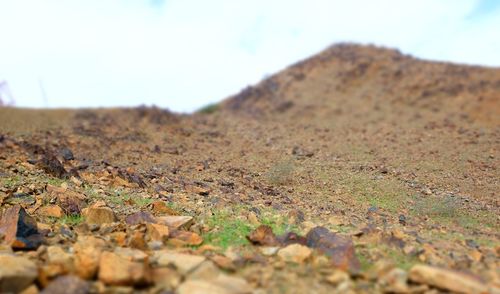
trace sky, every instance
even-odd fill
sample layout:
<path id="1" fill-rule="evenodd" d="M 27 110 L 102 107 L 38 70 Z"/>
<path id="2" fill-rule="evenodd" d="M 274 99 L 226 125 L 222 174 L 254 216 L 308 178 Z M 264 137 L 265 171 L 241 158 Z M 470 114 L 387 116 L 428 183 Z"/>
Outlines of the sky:
<path id="1" fill-rule="evenodd" d="M 0 0 L 0 81 L 6 81 L 17 107 L 98 107 L 154 105 L 180 112 L 190 112 L 228 97 L 297 61 L 308 57 L 337 42 L 353 42 L 391 47 L 420 58 L 500 67 L 500 0 L 424 0 L 412 1 L 390 0 L 248 0 L 71 0 Z"/>

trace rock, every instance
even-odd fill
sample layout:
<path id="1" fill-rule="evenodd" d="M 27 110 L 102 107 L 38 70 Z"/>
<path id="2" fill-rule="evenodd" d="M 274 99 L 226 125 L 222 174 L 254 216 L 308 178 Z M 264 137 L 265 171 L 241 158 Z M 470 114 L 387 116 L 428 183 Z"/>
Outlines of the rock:
<path id="1" fill-rule="evenodd" d="M 39 291 L 36 285 L 32 284 L 32 285 L 28 287 L 21 292 L 18 293 L 20 294 L 38 294 L 39 292 Z"/>
<path id="2" fill-rule="evenodd" d="M 275 235 L 272 230 L 272 228 L 266 225 L 261 225 L 258 227 L 247 236 L 247 238 L 251 243 L 255 245 L 268 246 L 274 246 L 278 245 L 278 241 Z"/>
<path id="3" fill-rule="evenodd" d="M 63 147 L 59 152 L 63 159 L 67 161 L 75 159 L 74 158 L 74 156 L 72 152 L 69 148 L 65 147 Z"/>
<path id="4" fill-rule="evenodd" d="M 306 237 L 308 247 L 314 248 L 331 258 L 332 263 L 337 267 L 343 270 L 348 270 L 354 272 L 358 272 L 360 268 L 360 263 L 355 254 L 354 245 L 350 237 L 336 234 L 323 227 L 315 227 L 309 231 Z"/>
<path id="5" fill-rule="evenodd" d="M 178 212 L 168 206 L 164 201 L 158 200 L 159 201 L 155 201 L 151 204 L 153 213 L 156 215 L 178 215 Z"/>
<path id="6" fill-rule="evenodd" d="M 199 245 L 204 242 L 203 241 L 202 237 L 195 233 L 187 231 L 173 231 L 170 233 L 170 237 L 173 238 L 172 242 L 177 244 L 180 245 L 189 245 L 194 246 Z"/>
<path id="7" fill-rule="evenodd" d="M 68 293 L 77 294 L 85 294 L 90 292 L 90 287 L 89 283 L 83 280 L 76 276 L 70 275 L 66 275 L 64 276 L 60 276 L 55 279 L 49 283 L 47 287 L 40 294 L 64 294 Z"/>
<path id="8" fill-rule="evenodd" d="M 445 290 L 458 293 L 488 293 L 488 287 L 480 281 L 462 273 L 425 265 L 414 265 L 409 272 L 409 278 L 412 282 L 430 285 L 431 286 Z"/>
<path id="9" fill-rule="evenodd" d="M 350 280 L 350 278 L 349 274 L 344 271 L 340 270 L 334 270 L 334 272 L 327 276 L 325 280 L 331 284 L 335 286 L 336 286 L 342 283 Z"/>
<path id="10" fill-rule="evenodd" d="M 12 255 L 4 254 L 0 254 L 0 293 L 17 293 L 28 287 L 36 278 L 38 274 L 37 268 L 35 263 L 26 258 Z"/>
<path id="11" fill-rule="evenodd" d="M 61 207 L 66 214 L 80 214 L 86 205 L 86 196 L 80 193 L 67 189 L 51 189 L 50 195 L 56 199 L 56 203 Z"/>
<path id="12" fill-rule="evenodd" d="M 172 230 L 176 230 L 181 228 L 188 229 L 192 225 L 193 221 L 193 217 L 189 216 L 163 216 L 161 217 L 157 217 L 157 222 L 167 226 Z"/>
<path id="13" fill-rule="evenodd" d="M 156 223 L 156 221 L 154 217 L 148 212 L 142 211 L 128 215 L 125 219 L 125 222 L 129 225 L 134 225 L 150 223 Z"/>
<path id="14" fill-rule="evenodd" d="M 25 210 L 20 205 L 15 205 L 15 206 L 5 209 L 0 218 L 0 235 L 4 235 L 4 241 L 13 248 L 18 249 L 36 249 L 42 242 L 43 237 L 38 233 L 37 224 L 34 218 L 27 214 Z"/>
<path id="15" fill-rule="evenodd" d="M 214 280 L 209 281 L 197 280 L 189 280 L 184 283 L 178 288 L 177 293 L 182 294 L 241 294 L 252 293 L 252 289 L 250 285 L 243 279 L 229 276 L 221 274 Z"/>
<path id="16" fill-rule="evenodd" d="M 275 255 L 279 251 L 280 247 L 274 247 L 264 246 L 259 248 L 261 253 L 266 256 L 271 256 Z"/>
<path id="17" fill-rule="evenodd" d="M 147 261 L 148 257 L 148 255 L 144 252 L 140 250 L 131 248 L 127 248 L 117 247 L 119 248 L 115 248 L 114 253 L 115 253 L 120 256 L 132 261 L 138 261 L 143 262 Z"/>
<path id="18" fill-rule="evenodd" d="M 136 262 L 112 252 L 103 252 L 100 257 L 98 279 L 108 285 L 126 286 L 143 285 L 148 283 L 149 276 L 147 262 Z"/>
<path id="19" fill-rule="evenodd" d="M 169 227 L 164 225 L 158 224 L 148 223 L 147 226 L 147 230 L 151 240 L 158 241 L 163 241 L 167 239 L 169 235 Z"/>
<path id="20" fill-rule="evenodd" d="M 163 289 L 172 291 L 179 286 L 182 280 L 182 276 L 175 270 L 170 268 L 164 267 L 160 267 L 152 269 L 152 281 L 155 286 Z"/>
<path id="21" fill-rule="evenodd" d="M 50 264 L 54 264 L 59 265 L 64 269 L 64 271 L 68 272 L 72 271 L 73 267 L 73 256 L 70 254 L 65 252 L 61 247 L 57 246 L 50 246 L 48 247 L 47 248 L 47 253 L 48 261 Z"/>
<path id="22" fill-rule="evenodd" d="M 205 257 L 201 256 L 179 253 L 169 250 L 162 250 L 154 253 L 154 258 L 159 266 L 165 266 L 174 265 L 178 270 L 181 274 L 186 275 L 200 265 L 204 260 L 205 262 Z"/>
<path id="23" fill-rule="evenodd" d="M 198 266 L 189 274 L 188 279 L 210 280 L 213 280 L 218 277 L 221 273 L 221 271 L 215 266 L 213 262 L 209 260 L 205 260 Z"/>
<path id="24" fill-rule="evenodd" d="M 74 258 L 75 271 L 78 276 L 84 279 L 93 279 L 97 273 L 98 268 L 100 260 L 101 253 L 105 245 L 105 241 L 92 236 L 79 236 L 76 243 L 73 247 L 75 253 Z"/>
<path id="25" fill-rule="evenodd" d="M 382 287 L 385 292 L 392 293 L 409 293 L 409 287 L 407 283 L 408 275 L 405 271 L 399 268 L 393 268 L 393 269 L 381 276 L 379 278 L 378 282 Z"/>
<path id="26" fill-rule="evenodd" d="M 279 250 L 278 252 L 278 256 L 287 262 L 302 263 L 310 257 L 312 253 L 311 249 L 305 246 L 298 244 L 291 244 L 284 248 Z"/>
<path id="27" fill-rule="evenodd" d="M 23 207 L 27 207 L 31 205 L 35 204 L 36 201 L 34 196 L 26 193 L 14 193 L 3 201 L 8 204 L 15 205 L 19 204 Z"/>
<path id="28" fill-rule="evenodd" d="M 211 260 L 219 267 L 225 270 L 232 271 L 236 270 L 236 268 L 232 260 L 229 258 L 225 256 L 220 255 L 216 255 L 212 257 L 211 256 Z"/>
<path id="29" fill-rule="evenodd" d="M 82 210 L 82 214 L 85 218 L 85 221 L 89 224 L 97 224 L 99 225 L 107 223 L 111 223 L 116 221 L 116 217 L 112 209 L 108 207 L 90 207 Z"/>
<path id="30" fill-rule="evenodd" d="M 41 207 L 38 211 L 38 214 L 43 216 L 50 217 L 59 218 L 63 217 L 64 213 L 64 212 L 61 207 L 60 207 L 57 205 L 47 205 L 49 206 L 45 206 Z"/>

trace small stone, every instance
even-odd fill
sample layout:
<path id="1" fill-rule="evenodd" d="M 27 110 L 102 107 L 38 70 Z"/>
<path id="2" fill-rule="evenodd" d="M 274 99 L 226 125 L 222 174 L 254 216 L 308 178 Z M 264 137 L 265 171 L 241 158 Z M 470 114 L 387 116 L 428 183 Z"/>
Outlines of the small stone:
<path id="1" fill-rule="evenodd" d="M 347 236 L 342 236 L 338 234 L 334 233 L 323 227 L 316 227 L 311 229 L 306 236 L 308 247 L 314 248 L 331 258 L 332 263 L 337 267 L 343 270 L 348 270 L 354 272 L 358 272 L 360 268 L 360 263 L 355 254 L 354 245 L 351 238 Z"/>
<path id="2" fill-rule="evenodd" d="M 155 286 L 163 289 L 172 291 L 177 288 L 180 284 L 182 280 L 182 276 L 175 270 L 167 267 L 160 267 L 152 269 L 152 281 Z"/>
<path id="3" fill-rule="evenodd" d="M 64 270 L 68 272 L 72 270 L 73 268 L 73 256 L 70 254 L 65 252 L 61 247 L 57 246 L 50 246 L 48 247 L 47 248 L 47 253 L 48 261 L 51 265 L 52 264 L 60 265 Z"/>
<path id="4" fill-rule="evenodd" d="M 70 275 L 66 275 L 64 276 L 60 276 L 55 279 L 49 283 L 47 287 L 40 294 L 64 294 L 68 293 L 79 294 L 86 294 L 90 292 L 90 287 L 89 283 L 83 280 L 76 276 Z"/>
<path id="5" fill-rule="evenodd" d="M 143 262 L 136 262 L 112 252 L 103 252 L 100 257 L 99 270 L 98 276 L 99 280 L 108 285 L 126 286 L 141 285 L 147 284 L 148 280 L 148 272 L 147 263 Z"/>
<path id="6" fill-rule="evenodd" d="M 116 217 L 112 209 L 108 207 L 90 207 L 82 210 L 82 214 L 85 218 L 85 221 L 89 224 L 96 224 L 100 225 L 108 223 L 112 223 L 116 221 Z"/>
<path id="7" fill-rule="evenodd" d="M 251 243 L 255 245 L 268 246 L 274 246 L 278 245 L 278 241 L 275 235 L 272 230 L 272 228 L 266 225 L 261 225 L 258 227 L 247 236 L 247 238 Z"/>
<path id="8" fill-rule="evenodd" d="M 409 272 L 409 278 L 412 282 L 425 284 L 449 291 L 460 293 L 488 293 L 488 288 L 484 283 L 465 274 L 458 272 L 425 265 L 414 265 Z"/>
<path id="9" fill-rule="evenodd" d="M 119 247 L 115 248 L 114 253 L 129 260 L 134 261 L 144 262 L 148 260 L 148 255 L 144 252 L 141 250 L 130 248 L 126 248 Z"/>
<path id="10" fill-rule="evenodd" d="M 154 217 L 148 212 L 142 211 L 128 215 L 125 219 L 125 222 L 129 225 L 134 225 L 150 223 L 156 223 L 156 221 Z"/>
<path id="11" fill-rule="evenodd" d="M 0 293 L 17 293 L 28 287 L 36 278 L 38 274 L 37 268 L 35 263 L 26 258 L 7 254 L 0 254 Z"/>
<path id="12" fill-rule="evenodd" d="M 311 249 L 303 245 L 297 244 L 291 244 L 284 248 L 279 250 L 278 252 L 278 256 L 282 258 L 283 260 L 287 262 L 302 263 L 310 257 L 312 253 Z"/>
<path id="13" fill-rule="evenodd" d="M 178 215 L 178 212 L 168 206 L 164 201 L 158 200 L 156 201 L 155 201 L 151 204 L 153 213 L 156 215 Z"/>
<path id="14" fill-rule="evenodd" d="M 154 253 L 154 258 L 159 266 L 166 266 L 173 265 L 177 268 L 180 273 L 184 275 L 188 273 L 200 265 L 204 260 L 205 262 L 205 257 L 202 256 L 179 253 L 169 250 L 162 250 Z"/>
<path id="15" fill-rule="evenodd" d="M 42 216 L 58 218 L 60 218 L 64 216 L 64 212 L 61 207 L 60 207 L 57 205 L 50 205 L 42 207 L 38 210 L 38 214 Z"/>
<path id="16" fill-rule="evenodd" d="M 39 291 L 36 285 L 32 284 L 32 285 L 28 287 L 21 292 L 18 293 L 20 294 L 39 294 Z"/>
<path id="17" fill-rule="evenodd" d="M 250 224 L 256 225 L 260 225 L 259 219 L 258 218 L 255 212 L 251 211 L 248 214 L 247 218 Z"/>
<path id="18" fill-rule="evenodd" d="M 93 279 L 97 273 L 98 268 L 102 251 L 105 245 L 104 240 L 91 236 L 79 236 L 78 239 L 73 248 L 75 253 L 74 258 L 75 270 L 78 276 L 84 279 Z"/>
<path id="19" fill-rule="evenodd" d="M 405 271 L 399 268 L 394 268 L 383 275 L 379 277 L 378 283 L 381 285 L 385 292 L 394 293 L 409 293 L 409 288 L 407 283 L 408 275 Z"/>
<path id="20" fill-rule="evenodd" d="M 20 205 L 16 205 L 9 208 L 5 209 L 0 217 L 0 235 L 4 235 L 4 241 L 13 248 L 18 249 L 36 249 L 42 242 L 42 237 L 37 228 L 37 223 L 34 218 L 27 214 L 25 210 Z"/>
<path id="21" fill-rule="evenodd" d="M 167 226 L 172 230 L 181 229 L 179 228 L 189 229 L 193 222 L 193 217 L 189 216 L 163 216 L 161 217 L 157 217 L 157 222 Z"/>
<path id="22" fill-rule="evenodd" d="M 327 276 L 325 280 L 331 284 L 335 286 L 336 286 L 350 279 L 349 274 L 341 270 L 334 270 L 334 272 Z"/>
<path id="23" fill-rule="evenodd" d="M 198 266 L 189 274 L 188 279 L 210 280 L 216 279 L 218 275 L 222 272 L 215 266 L 213 262 L 209 260 L 205 260 Z"/>
<path id="24" fill-rule="evenodd" d="M 216 255 L 211 258 L 211 259 L 217 266 L 225 270 L 229 270 L 232 271 L 236 270 L 236 268 L 232 260 L 229 258 L 225 256 L 220 255 Z"/>
<path id="25" fill-rule="evenodd" d="M 173 231 L 169 236 L 173 238 L 172 242 L 176 243 L 179 245 L 189 245 L 194 246 L 199 245 L 204 242 L 203 241 L 202 237 L 197 234 L 193 232 L 185 231 Z"/>
<path id="26" fill-rule="evenodd" d="M 183 283 L 178 289 L 178 294 L 243 294 L 252 293 L 253 290 L 246 280 L 221 274 L 214 280 L 209 281 L 197 280 L 189 280 Z"/>
<path id="27" fill-rule="evenodd" d="M 280 248 L 281 247 L 276 247 L 264 246 L 259 248 L 261 253 L 266 256 L 271 256 L 276 255 Z"/>

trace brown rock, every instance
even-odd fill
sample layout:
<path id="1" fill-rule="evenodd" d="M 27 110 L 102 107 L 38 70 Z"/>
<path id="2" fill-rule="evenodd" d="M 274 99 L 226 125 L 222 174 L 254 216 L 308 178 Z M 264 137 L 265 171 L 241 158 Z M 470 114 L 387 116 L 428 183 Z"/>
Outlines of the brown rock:
<path id="1" fill-rule="evenodd" d="M 112 252 L 103 252 L 100 259 L 98 276 L 99 280 L 108 285 L 129 286 L 147 284 L 149 277 L 147 262 L 136 262 Z"/>
<path id="2" fill-rule="evenodd" d="M 5 209 L 0 217 L 0 235 L 3 235 L 7 244 L 16 249 L 35 249 L 42 243 L 42 236 L 39 234 L 36 221 L 29 215 L 26 212 L 21 206 L 15 204 L 15 206 Z"/>
<path id="3" fill-rule="evenodd" d="M 182 280 L 182 275 L 175 270 L 167 267 L 160 267 L 152 269 L 152 281 L 155 286 L 163 289 L 172 291 L 177 288 L 180 284 Z"/>
<path id="4" fill-rule="evenodd" d="M 255 245 L 268 246 L 274 246 L 278 244 L 278 241 L 275 235 L 272 230 L 272 228 L 266 225 L 261 225 L 258 227 L 247 236 L 247 238 L 251 243 Z"/>
<path id="5" fill-rule="evenodd" d="M 47 248 L 47 252 L 48 262 L 51 264 L 60 265 L 64 270 L 66 272 L 72 271 L 73 267 L 73 256 L 70 254 L 65 252 L 61 247 L 57 246 L 50 246 L 48 247 Z"/>
<path id="6" fill-rule="evenodd" d="M 129 225 L 134 225 L 150 223 L 156 223 L 156 221 L 154 217 L 148 212 L 142 211 L 128 215 L 125 219 L 125 222 Z"/>
<path id="7" fill-rule="evenodd" d="M 161 217 L 157 217 L 157 222 L 167 226 L 172 230 L 181 229 L 179 228 L 189 229 L 193 222 L 193 217 L 189 216 L 163 216 Z"/>
<path id="8" fill-rule="evenodd" d="M 151 204 L 152 206 L 153 213 L 156 215 L 178 215 L 179 213 L 168 206 L 164 201 L 159 200 L 157 201 L 156 201 Z"/>
<path id="9" fill-rule="evenodd" d="M 178 289 L 179 294 L 220 294 L 243 294 L 252 293 L 253 290 L 246 280 L 244 279 L 221 274 L 217 276 L 217 278 L 209 281 L 199 280 L 189 280 L 182 284 Z"/>
<path id="10" fill-rule="evenodd" d="M 75 271 L 78 276 L 84 279 L 93 279 L 97 273 L 98 268 L 102 251 L 105 245 L 105 241 L 92 236 L 79 236 L 78 239 L 73 248 L 75 253 L 74 259 Z"/>
<path id="11" fill-rule="evenodd" d="M 308 247 L 314 248 L 326 255 L 329 256 L 333 264 L 341 269 L 356 272 L 360 270 L 360 263 L 355 254 L 353 242 L 349 237 L 336 234 L 323 227 L 316 227 L 311 229 L 306 236 Z"/>
<path id="12" fill-rule="evenodd" d="M 88 207 L 90 208 L 83 209 L 82 214 L 85 218 L 85 221 L 89 224 L 97 224 L 99 225 L 107 223 L 111 223 L 116 221 L 116 217 L 112 209 L 108 207 Z"/>
<path id="13" fill-rule="evenodd" d="M 233 271 L 236 270 L 236 267 L 232 260 L 230 258 L 220 255 L 216 255 L 212 257 L 211 258 L 211 259 L 216 265 L 225 270 Z"/>
<path id="14" fill-rule="evenodd" d="M 0 293 L 17 293 L 28 287 L 36 278 L 38 274 L 36 264 L 29 260 L 25 258 L 12 255 L 4 254 L 0 254 Z"/>
<path id="15" fill-rule="evenodd" d="M 173 238 L 173 243 L 175 243 L 179 245 L 190 245 L 194 246 L 199 245 L 204 242 L 203 241 L 202 237 L 195 233 L 187 231 L 172 231 L 169 236 Z"/>
<path id="16" fill-rule="evenodd" d="M 379 278 L 378 283 L 381 285 L 385 292 L 392 293 L 409 293 L 409 287 L 407 283 L 408 275 L 405 271 L 399 268 L 394 268 L 383 275 Z"/>
<path id="17" fill-rule="evenodd" d="M 48 284 L 48 285 L 40 294 L 64 294 L 68 293 L 77 294 L 85 294 L 90 292 L 90 287 L 89 283 L 75 276 L 67 275 L 58 277 Z"/>
<path id="18" fill-rule="evenodd" d="M 61 218 L 64 214 L 62 208 L 56 205 L 50 205 L 42 207 L 38 210 L 38 214 L 44 216 L 48 217 Z"/>
<path id="19" fill-rule="evenodd" d="M 312 253 L 312 250 L 305 246 L 298 244 L 291 244 L 286 247 L 279 250 L 278 252 L 278 256 L 287 262 L 300 263 L 302 263 L 310 257 Z"/>
<path id="20" fill-rule="evenodd" d="M 205 257 L 202 256 L 180 253 L 170 250 L 163 250 L 154 252 L 154 258 L 159 266 L 166 266 L 173 265 L 177 268 L 180 273 L 185 275 L 193 270 L 197 267 L 204 261 L 205 261 Z"/>
<path id="21" fill-rule="evenodd" d="M 151 240 L 158 241 L 163 241 L 167 239 L 169 235 L 169 227 L 164 225 L 158 224 L 148 223 L 147 226 L 147 230 Z"/>
<path id="22" fill-rule="evenodd" d="M 133 232 L 132 235 L 129 240 L 128 245 L 129 246 L 133 248 L 144 250 L 148 248 L 145 236 L 145 232 L 138 230 L 137 230 Z"/>
<path id="23" fill-rule="evenodd" d="M 479 280 L 459 272 L 439 268 L 425 265 L 414 265 L 409 272 L 409 279 L 416 283 L 426 284 L 434 287 L 458 293 L 488 293 L 488 287 Z"/>

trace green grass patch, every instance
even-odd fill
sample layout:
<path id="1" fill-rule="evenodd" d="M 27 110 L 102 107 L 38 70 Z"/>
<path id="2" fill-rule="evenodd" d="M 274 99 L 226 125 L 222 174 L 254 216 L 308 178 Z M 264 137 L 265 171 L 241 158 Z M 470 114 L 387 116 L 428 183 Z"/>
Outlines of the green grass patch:
<path id="1" fill-rule="evenodd" d="M 2 186 L 8 189 L 12 189 L 17 187 L 21 185 L 22 184 L 21 177 L 17 175 L 12 177 L 6 178 L 2 178 L 1 180 Z"/>
<path id="2" fill-rule="evenodd" d="M 66 215 L 64 216 L 59 220 L 61 224 L 71 226 L 75 226 L 81 224 L 85 220 L 83 216 L 79 214 L 74 214 L 72 215 Z"/>
<path id="3" fill-rule="evenodd" d="M 222 248 L 225 249 L 231 246 L 243 246 L 249 244 L 246 237 L 252 230 L 254 228 L 245 220 L 239 219 L 232 216 L 226 211 L 222 212 L 216 212 L 207 221 L 207 225 L 212 229 L 204 237 L 206 243 L 209 243 Z"/>
<path id="4" fill-rule="evenodd" d="M 198 110 L 197 112 L 203 114 L 211 114 L 217 112 L 219 110 L 220 106 L 218 103 L 213 103 L 205 106 Z"/>

